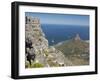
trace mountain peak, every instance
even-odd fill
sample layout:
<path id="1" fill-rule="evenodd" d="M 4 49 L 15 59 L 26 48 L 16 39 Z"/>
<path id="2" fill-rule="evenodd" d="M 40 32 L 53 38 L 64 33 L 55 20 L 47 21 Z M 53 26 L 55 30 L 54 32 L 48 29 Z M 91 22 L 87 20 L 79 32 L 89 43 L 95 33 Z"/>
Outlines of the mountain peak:
<path id="1" fill-rule="evenodd" d="M 79 33 L 78 35 L 77 33 L 74 39 L 77 41 L 81 40 Z"/>

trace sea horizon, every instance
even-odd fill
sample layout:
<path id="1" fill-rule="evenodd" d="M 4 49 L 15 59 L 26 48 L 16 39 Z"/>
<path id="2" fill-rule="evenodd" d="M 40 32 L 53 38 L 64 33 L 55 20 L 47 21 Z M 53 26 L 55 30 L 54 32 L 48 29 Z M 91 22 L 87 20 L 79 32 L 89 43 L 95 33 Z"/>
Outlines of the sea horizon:
<path id="1" fill-rule="evenodd" d="M 75 37 L 77 33 L 78 35 L 79 33 L 80 38 L 83 40 L 89 40 L 89 27 L 88 26 L 84 26 L 74 25 L 76 26 L 72 25 L 68 25 L 54 24 L 41 24 L 41 27 L 44 33 L 46 38 L 48 41 L 50 46 L 57 44 L 63 41 L 69 40 Z"/>

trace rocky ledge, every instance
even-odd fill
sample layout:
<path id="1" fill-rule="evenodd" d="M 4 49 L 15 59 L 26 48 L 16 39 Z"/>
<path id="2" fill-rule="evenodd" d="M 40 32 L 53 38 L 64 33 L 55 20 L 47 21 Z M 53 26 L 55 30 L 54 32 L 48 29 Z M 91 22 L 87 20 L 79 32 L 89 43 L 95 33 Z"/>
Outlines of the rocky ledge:
<path id="1" fill-rule="evenodd" d="M 66 61 L 67 59 L 62 52 L 58 50 L 53 46 L 49 46 L 48 41 L 46 38 L 44 33 L 41 28 L 40 19 L 38 18 L 34 18 L 27 16 L 26 16 L 25 31 L 25 42 L 26 46 L 25 48 L 26 50 L 25 57 L 26 55 L 25 60 L 25 67 L 27 68 L 31 68 L 46 67 L 53 67 L 57 66 L 55 67 L 62 66 L 66 66 L 66 64 L 69 65 L 73 64 L 72 63 L 68 61 Z"/>

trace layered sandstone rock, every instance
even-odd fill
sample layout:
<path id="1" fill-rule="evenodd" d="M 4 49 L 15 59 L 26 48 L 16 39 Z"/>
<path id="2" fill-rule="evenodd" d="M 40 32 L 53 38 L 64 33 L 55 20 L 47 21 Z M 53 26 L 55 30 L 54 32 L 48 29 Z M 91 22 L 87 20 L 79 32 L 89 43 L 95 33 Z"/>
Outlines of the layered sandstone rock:
<path id="1" fill-rule="evenodd" d="M 26 68 L 32 67 L 31 68 L 37 67 L 39 66 L 35 66 L 33 65 L 37 63 L 39 64 L 43 67 L 47 67 L 60 66 L 66 66 L 65 59 L 66 61 L 64 54 L 60 51 L 56 49 L 54 48 L 56 47 L 50 46 L 49 47 L 48 41 L 45 36 L 44 32 L 42 30 L 39 18 L 34 18 L 26 16 L 25 30 L 25 34 L 26 48 L 26 55 L 25 53 L 26 57 L 25 64 L 26 64 Z M 28 58 L 31 60 L 26 59 Z M 30 61 L 30 66 L 29 64 Z"/>

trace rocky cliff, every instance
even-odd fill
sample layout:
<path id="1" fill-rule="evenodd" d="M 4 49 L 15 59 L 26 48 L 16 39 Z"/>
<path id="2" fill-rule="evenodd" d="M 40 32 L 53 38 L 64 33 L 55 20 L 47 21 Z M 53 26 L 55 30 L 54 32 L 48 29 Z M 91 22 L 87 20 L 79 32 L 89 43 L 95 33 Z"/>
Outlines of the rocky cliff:
<path id="1" fill-rule="evenodd" d="M 54 47 L 53 46 L 49 46 L 48 41 L 45 37 L 45 35 L 41 28 L 41 26 L 40 19 L 38 18 L 34 18 L 27 16 L 26 15 L 25 30 L 25 42 L 26 46 L 25 48 L 26 50 L 25 57 L 26 55 L 25 60 L 25 67 L 28 68 L 47 67 L 63 66 L 66 66 L 66 64 L 69 65 L 71 65 L 71 63 L 67 61 L 65 60 L 67 60 L 62 52 L 58 50 Z"/>

